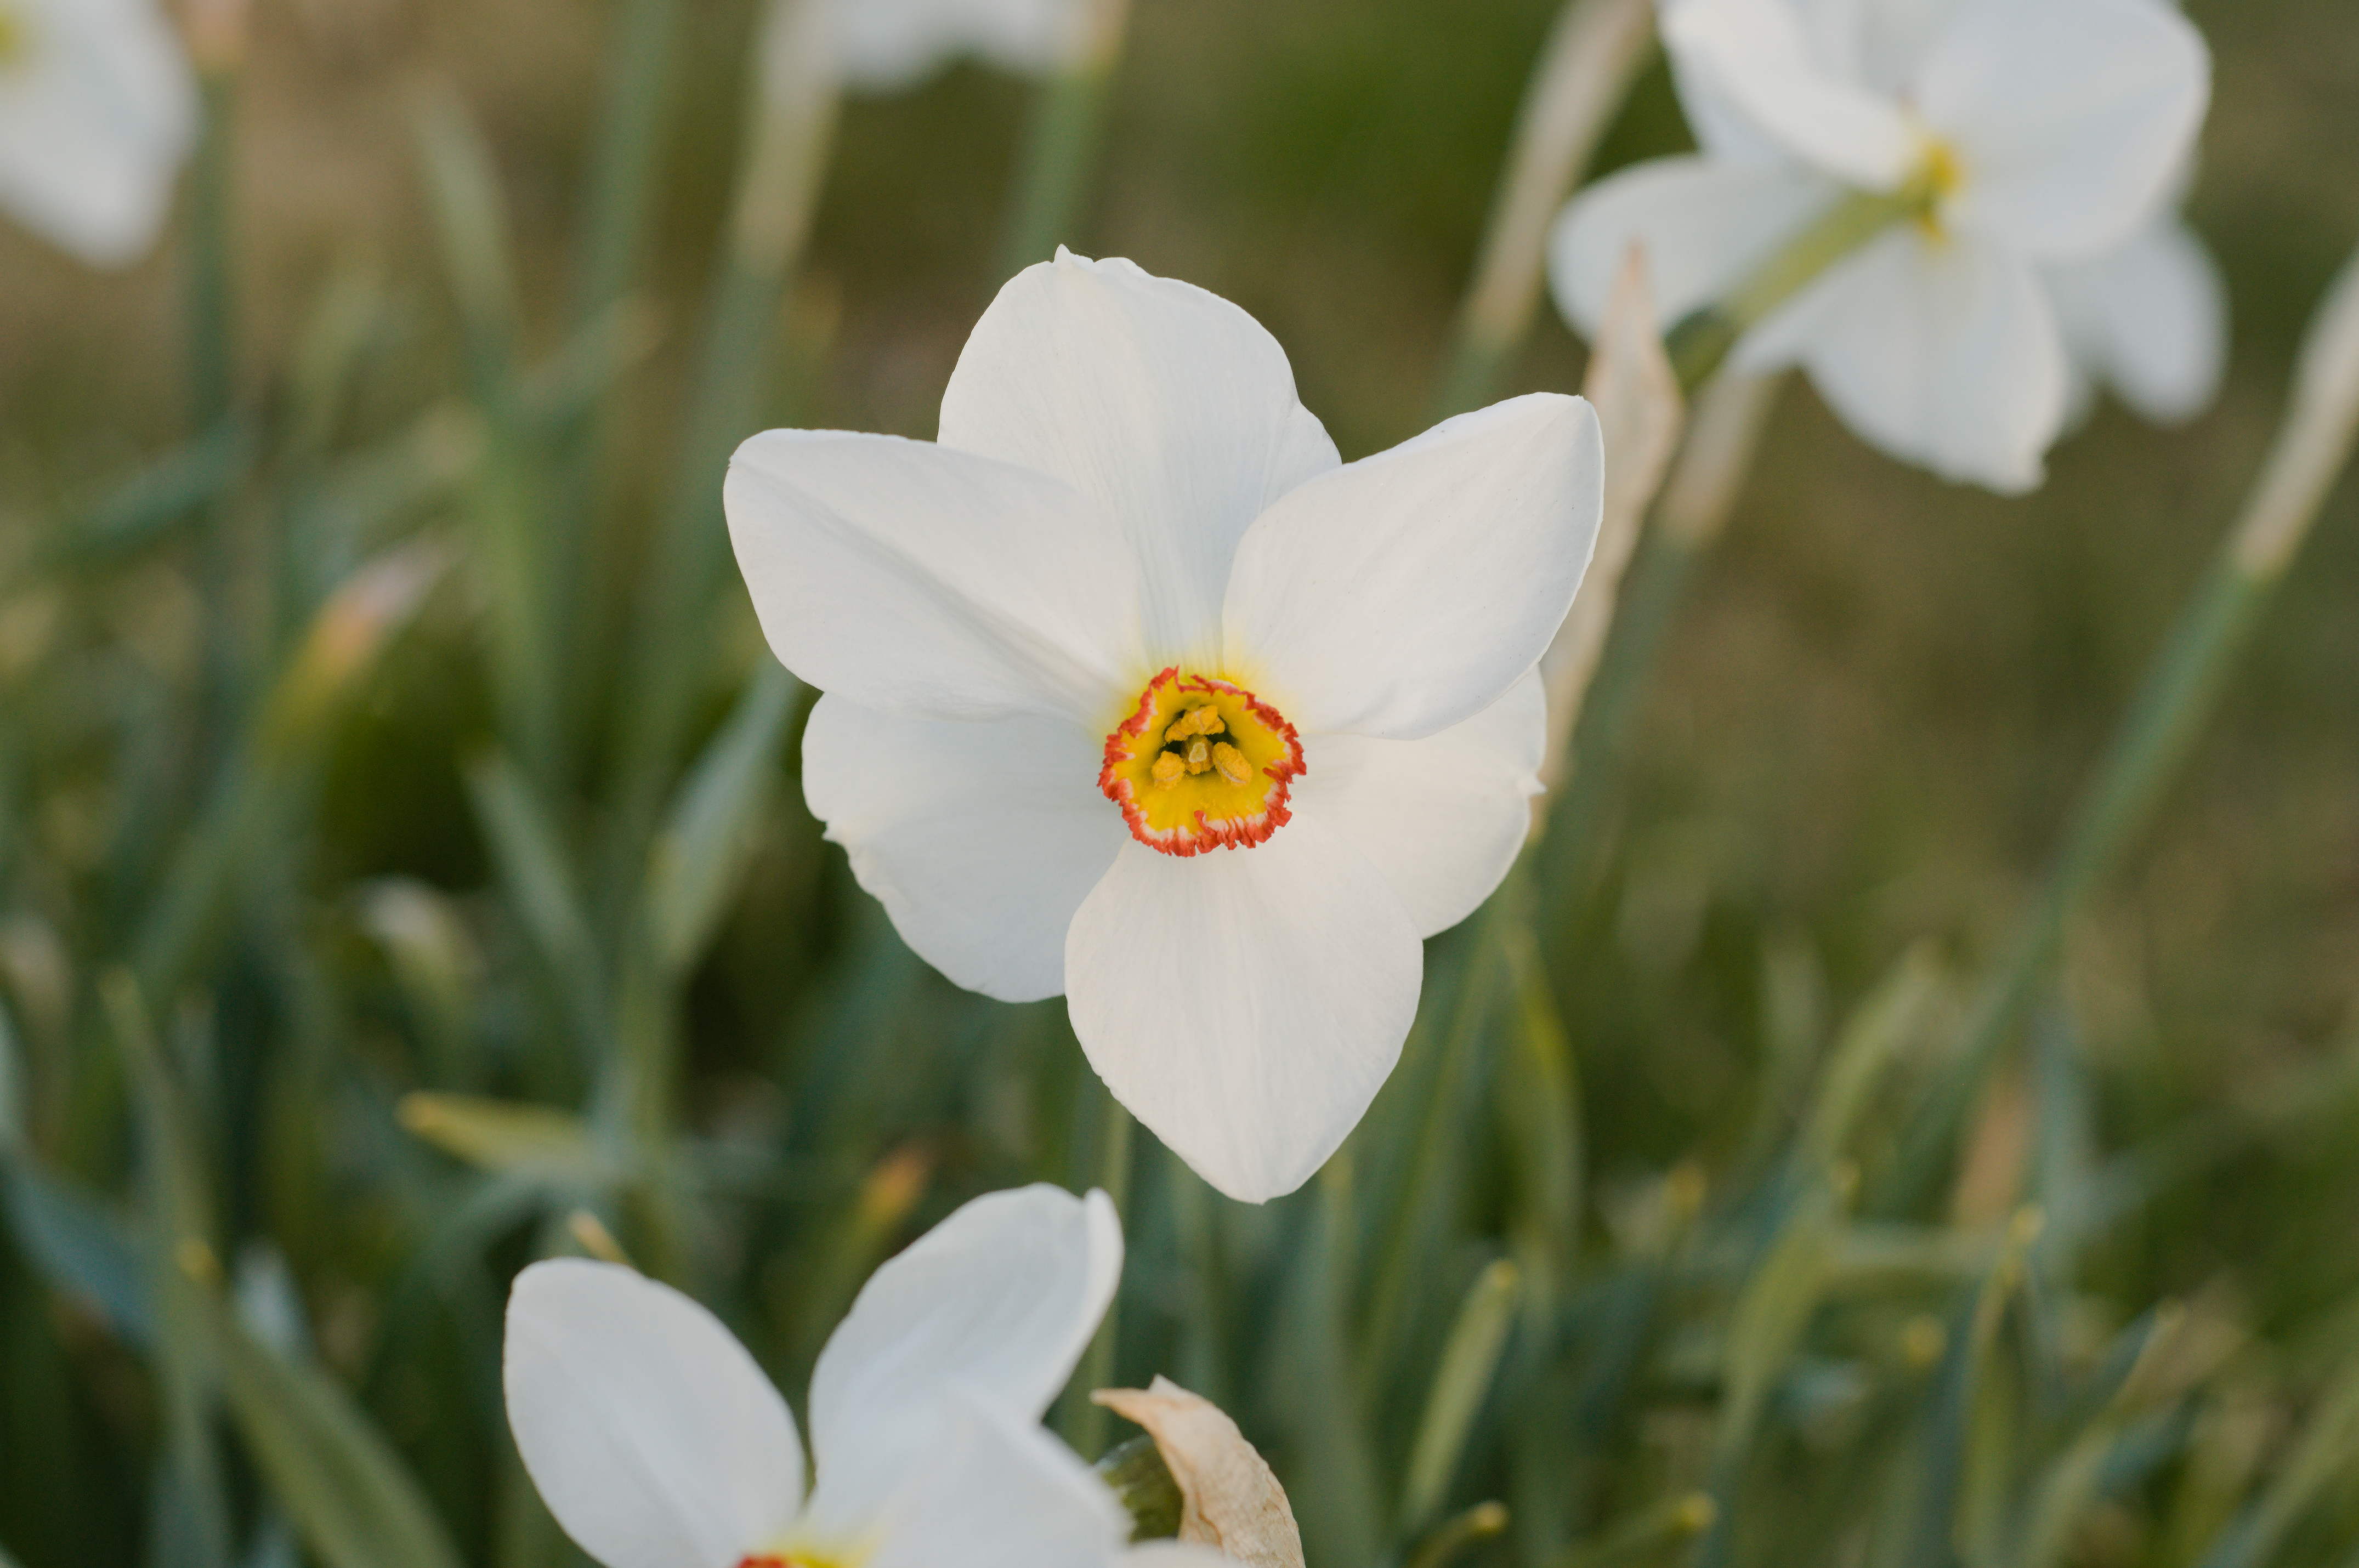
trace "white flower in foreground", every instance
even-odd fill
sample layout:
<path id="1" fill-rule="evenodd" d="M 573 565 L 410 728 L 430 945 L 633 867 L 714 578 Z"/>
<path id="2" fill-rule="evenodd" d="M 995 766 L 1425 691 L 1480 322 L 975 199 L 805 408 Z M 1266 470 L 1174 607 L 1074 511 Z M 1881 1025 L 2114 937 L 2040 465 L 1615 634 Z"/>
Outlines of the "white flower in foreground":
<path id="1" fill-rule="evenodd" d="M 572 1259 L 535 1264 L 517 1277 L 507 1310 L 504 1379 L 511 1426 L 528 1474 L 565 1532 L 606 1568 L 1102 1568 L 1127 1541 L 1131 1522 L 1107 1487 L 1036 1424 L 1093 1335 L 1120 1276 L 1123 1240 L 1111 1202 L 1038 1186 L 974 1200 L 875 1273 L 821 1353 L 809 1402 L 817 1480 L 806 1498 L 804 1455 L 791 1412 L 748 1353 L 709 1312 L 684 1295 L 623 1267 Z"/>
<path id="2" fill-rule="evenodd" d="M 194 140 L 198 114 L 194 85 L 178 39 L 151 0 L 0 0 L 0 206 L 39 234 L 93 265 L 116 266 L 135 262 L 152 245 L 168 211 L 175 178 Z"/>
<path id="3" fill-rule="evenodd" d="M 1527 832 L 1545 724 L 1536 663 L 1563 619 L 1594 542 L 1603 462 L 1595 416 L 1580 399 L 1534 395 L 1452 420 L 1394 449 L 1347 466 L 1297 395 L 1284 351 L 1244 311 L 1198 288 L 1062 253 L 1009 282 L 975 328 L 946 390 L 937 444 L 840 432 L 772 431 L 739 449 L 724 492 L 737 557 L 770 643 L 786 665 L 823 691 L 804 741 L 806 799 L 914 949 L 959 984 L 1012 1001 L 1066 994 L 1078 1039 L 1115 1097 L 1216 1187 L 1254 1202 L 1299 1187 L 1354 1125 L 1397 1057 L 1421 985 L 1421 938 L 1463 919 L 1502 879 Z"/>
<path id="4" fill-rule="evenodd" d="M 2067 412 L 2069 360 L 2040 268 L 2104 257 L 2156 218 L 2188 157 L 2209 96 L 2209 59 L 2200 35 L 2159 0 L 1676 0 L 1661 22 L 1684 106 L 1703 152 L 1636 166 L 1577 197 L 1552 239 L 1551 274 L 1558 301 L 1578 327 L 1594 330 L 1614 272 L 1632 241 L 1644 242 L 1665 321 L 1722 297 L 1849 191 L 1919 196 L 1924 209 L 1837 264 L 1738 343 L 1731 365 L 1745 372 L 1801 364 L 1830 405 L 1866 441 L 1944 476 L 2012 492 L 2035 486 Z"/>
<path id="5" fill-rule="evenodd" d="M 889 91 L 913 85 L 961 55 L 972 54 L 1017 74 L 1047 74 L 1072 57 L 1083 27 L 1088 0 L 831 0 L 838 64 L 848 84 L 873 91 Z"/>

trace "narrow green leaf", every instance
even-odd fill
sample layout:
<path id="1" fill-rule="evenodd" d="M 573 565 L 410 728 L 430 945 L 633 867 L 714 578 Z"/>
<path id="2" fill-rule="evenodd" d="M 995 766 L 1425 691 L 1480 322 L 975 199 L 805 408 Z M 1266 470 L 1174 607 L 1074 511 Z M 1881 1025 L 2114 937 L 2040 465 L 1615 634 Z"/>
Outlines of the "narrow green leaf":
<path id="1" fill-rule="evenodd" d="M 1442 1568 L 1478 1543 L 1504 1533 L 1510 1523 L 1508 1509 L 1495 1499 L 1476 1505 L 1441 1522 L 1419 1543 L 1408 1559 L 1408 1568 Z"/>
<path id="2" fill-rule="evenodd" d="M 1718 1519 L 1719 1509 L 1711 1496 L 1699 1492 L 1668 1498 L 1622 1522 L 1593 1541 L 1576 1546 L 1559 1559 L 1552 1568 L 1619 1568 L 1656 1561 L 1710 1530 Z"/>
<path id="3" fill-rule="evenodd" d="M 467 773 L 471 799 L 512 909 L 544 964 L 571 1019 L 585 1064 L 601 1061 L 607 1033 L 606 981 L 592 931 L 556 830 L 523 774 L 503 755 L 480 758 Z"/>
<path id="4" fill-rule="evenodd" d="M 411 110 L 422 175 L 448 277 L 466 328 L 479 379 L 504 382 L 509 373 L 519 312 L 516 276 L 506 209 L 490 150 L 463 100 L 449 83 L 437 81 L 420 90 Z"/>
<path id="5" fill-rule="evenodd" d="M 0 1158 L 0 1197 L 19 1246 L 53 1290 L 73 1298 L 98 1314 L 116 1336 L 136 1349 L 153 1350 L 156 1341 L 156 1323 L 145 1260 L 126 1222 L 101 1198 L 65 1178 L 42 1173 L 27 1157 Z"/>
<path id="6" fill-rule="evenodd" d="M 201 435 L 165 453 L 122 483 L 55 544 L 51 565 L 64 568 L 89 567 L 133 551 L 233 489 L 253 466 L 257 445 L 253 428 L 245 421 L 234 417 L 219 422 Z"/>
<path id="7" fill-rule="evenodd" d="M 604 1184 L 608 1172 L 580 1117 L 555 1108 L 495 1100 L 472 1096 L 420 1092 L 405 1097 L 397 1108 L 400 1124 L 414 1135 L 488 1173 L 527 1176 L 557 1187 L 586 1191 Z"/>
<path id="8" fill-rule="evenodd" d="M 27 1079 L 23 1065 L 23 1055 L 5 997 L 0 997 L 0 1161 L 26 1147 L 27 1134 Z"/>
<path id="9" fill-rule="evenodd" d="M 793 712 L 799 684 L 782 665 L 763 658 L 734 711 L 685 781 L 651 852 L 647 895 L 647 930 L 659 968 L 675 979 L 692 967 L 722 919 L 744 862 L 744 838 L 769 796 L 781 735 Z"/>
<path id="10" fill-rule="evenodd" d="M 308 1362 L 275 1354 L 208 1292 L 207 1322 L 232 1414 L 275 1498 L 326 1568 L 461 1568 L 449 1538 L 397 1456 L 342 1388 Z"/>
<path id="11" fill-rule="evenodd" d="M 232 1530 L 223 1462 L 213 1426 L 216 1368 L 203 1326 L 203 1277 L 219 1273 L 213 1244 L 212 1198 L 199 1135 L 155 1035 L 137 982 L 127 970 L 114 969 L 101 978 L 100 999 L 124 1064 L 143 1144 L 144 1200 L 151 1254 L 147 1269 L 157 1310 L 158 1369 L 163 1394 L 165 1442 L 153 1509 L 160 1541 L 168 1541 L 170 1560 L 188 1568 L 227 1568 Z"/>
<path id="12" fill-rule="evenodd" d="M 2359 1471 L 2359 1357 L 2353 1357 L 2319 1396 L 2301 1434 L 2286 1455 L 2277 1463 L 2258 1498 L 2219 1536 L 2202 1560 L 2201 1568 L 2259 1568 L 2272 1560 L 2290 1531 L 2324 1496 L 2335 1481 Z"/>
<path id="13" fill-rule="evenodd" d="M 1405 1533 L 1421 1530 L 1439 1511 L 1456 1473 L 1475 1420 L 1490 1392 L 1514 1323 L 1522 1281 L 1519 1269 L 1510 1260 L 1497 1259 L 1482 1271 L 1467 1292 L 1444 1346 L 1419 1429 L 1403 1491 L 1401 1523 Z"/>
<path id="14" fill-rule="evenodd" d="M 426 1051 L 427 1081 L 446 1087 L 467 1087 L 473 1076 L 470 1050 L 473 1031 L 474 994 L 484 967 L 472 935 L 449 899 L 426 884 L 408 878 L 385 878 L 363 887 L 358 898 L 360 924 L 384 950 Z"/>
<path id="15" fill-rule="evenodd" d="M 1825 1168 L 1843 1153 L 1884 1074 L 1902 1048 L 1919 1035 L 1939 991 L 1939 968 L 1930 946 L 1923 944 L 1910 949 L 1854 1012 L 1820 1075 L 1799 1141 L 1805 1159 Z"/>

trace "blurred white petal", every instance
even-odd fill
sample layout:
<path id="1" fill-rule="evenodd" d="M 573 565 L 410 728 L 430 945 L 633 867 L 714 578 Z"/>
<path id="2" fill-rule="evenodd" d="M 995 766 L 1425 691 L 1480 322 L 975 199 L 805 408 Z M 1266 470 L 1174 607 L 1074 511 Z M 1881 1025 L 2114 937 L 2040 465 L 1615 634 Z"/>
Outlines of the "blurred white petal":
<path id="1" fill-rule="evenodd" d="M 1342 731 L 1408 740 L 1436 733 L 1486 708 L 1538 662 L 1563 620 L 1593 547 L 1602 503 L 1603 447 L 1595 414 L 1582 399 L 1534 394 L 1452 419 L 1400 446 L 1321 477 L 1284 497 L 1256 522 L 1240 544 L 1223 615 L 1226 661 L 1303 731 Z"/>
<path id="2" fill-rule="evenodd" d="M 885 436 L 774 430 L 743 443 L 729 468 L 723 496 L 735 554 L 767 639 L 783 664 L 810 684 L 885 711 L 961 720 L 1029 712 L 1095 723 L 1122 695 L 1140 665 L 1137 567 L 1121 538 L 1081 494 L 1045 475 L 951 449 Z"/>
<path id="3" fill-rule="evenodd" d="M 1682 78 L 1696 78 L 1699 89 L 1744 115 L 1756 131 L 1796 158 L 1859 187 L 1879 190 L 1896 189 L 1910 175 L 1922 155 L 1922 138 L 1892 100 L 1831 69 L 1815 54 L 1804 19 L 1790 0 L 1684 0 L 1662 20 L 1664 40 Z"/>
<path id="4" fill-rule="evenodd" d="M 1401 902 L 1365 855 L 1312 818 L 1298 817 L 1259 846 L 1179 860 L 1131 843 L 1076 916 L 1068 946 L 1067 974 L 1072 1023 L 1092 1064 L 1121 1102 L 1215 1188 L 1238 1200 L 1257 1203 L 1295 1190 L 1318 1169 L 1356 1123 L 1392 1067 L 1415 1012 L 1421 979 L 1420 939 Z"/>
<path id="5" fill-rule="evenodd" d="M 2150 0 L 1980 0 L 1957 11 L 1927 60 L 1915 102 L 1926 123 L 1955 146 L 1963 166 L 1963 187 L 1942 211 L 1946 224 L 1992 235 L 2038 259 L 2085 257 L 2122 242 L 2156 210 L 2188 157 L 2210 97 L 2210 59 L 2201 36 L 2177 13 Z"/>
<path id="6" fill-rule="evenodd" d="M 1236 542 L 1268 504 L 1340 460 L 1321 425 L 1300 406 L 1286 354 L 1267 331 L 1238 307 L 1190 285 L 1150 276 L 1125 260 L 1090 261 L 1061 252 L 1056 261 L 1032 266 L 1005 286 L 974 328 L 944 394 L 940 433 L 944 445 L 1052 475 L 1076 489 L 1132 543 L 1143 574 L 1148 651 L 1158 665 L 1215 656 L 1221 600 Z"/>
<path id="7" fill-rule="evenodd" d="M 1909 225 L 1891 232 L 1827 275 L 1794 308 L 1740 348 L 1743 368 L 1765 367 L 1790 350 L 1808 369 L 1821 395 L 1858 436 L 1889 454 L 1950 479 L 2014 494 L 2035 487 L 2042 481 L 2044 453 L 2062 424 L 2067 389 L 2067 360 L 2045 291 L 2031 267 L 1997 244 L 1966 236 L 1935 237 Z"/>
<path id="8" fill-rule="evenodd" d="M 577 1544 L 608 1568 L 725 1568 L 777 1540 L 796 1516 L 803 1490 L 803 1456 L 790 1413 L 749 1354 L 708 1311 L 677 1292 L 619 1266 L 577 1260 L 538 1262 L 517 1276 L 507 1308 L 504 1378 L 510 1422 L 525 1465 L 553 1515 Z"/>
<path id="9" fill-rule="evenodd" d="M 1668 325 L 1721 297 L 1843 196 L 1842 187 L 1826 177 L 1788 163 L 1745 164 L 1698 156 L 1648 160 L 1582 189 L 1560 218 L 1549 239 L 1549 279 L 1558 306 L 1586 337 L 1593 338 L 1631 243 L 1644 245 L 1658 318 Z"/>
<path id="10" fill-rule="evenodd" d="M 837 59 L 845 82 L 856 88 L 886 92 L 913 85 L 960 56 L 970 54 L 1019 74 L 1045 74 L 1071 57 L 1084 0 L 830 0 Z"/>
<path id="11" fill-rule="evenodd" d="M 1306 740 L 1307 773 L 1294 785 L 1293 809 L 1353 843 L 1397 894 L 1420 935 L 1430 936 L 1463 920 L 1499 885 L 1527 837 L 1547 734 L 1546 699 L 1540 676 L 1528 673 L 1495 703 L 1473 718 L 1421 741 L 1401 741 L 1334 734 L 1315 735 Z"/>
<path id="12" fill-rule="evenodd" d="M 2158 424 L 2180 424 L 2208 408 L 2217 395 L 2228 350 L 2228 303 L 2224 285 L 2209 250 L 2184 223 L 2174 220 L 2141 230 L 2127 244 L 2094 261 L 2056 265 L 2046 274 L 2068 350 L 2080 371 L 2112 386 L 2133 409 Z"/>
<path id="13" fill-rule="evenodd" d="M 846 850 L 860 885 L 879 900 L 908 946 L 958 985 L 1008 1001 L 1038 1000 L 1062 992 L 1065 936 L 1071 916 L 1130 836 L 1096 782 L 1104 739 L 1063 719 L 1022 716 L 993 720 L 952 721 L 885 714 L 829 693 L 814 708 L 803 740 L 803 784 L 810 810 Z"/>
<path id="14" fill-rule="evenodd" d="M 93 265 L 120 266 L 136 261 L 151 248 L 168 213 L 177 176 L 195 140 L 199 111 L 193 79 L 176 34 L 150 0 L 16 0 L 17 58 L 0 64 L 0 206 L 43 236 Z"/>

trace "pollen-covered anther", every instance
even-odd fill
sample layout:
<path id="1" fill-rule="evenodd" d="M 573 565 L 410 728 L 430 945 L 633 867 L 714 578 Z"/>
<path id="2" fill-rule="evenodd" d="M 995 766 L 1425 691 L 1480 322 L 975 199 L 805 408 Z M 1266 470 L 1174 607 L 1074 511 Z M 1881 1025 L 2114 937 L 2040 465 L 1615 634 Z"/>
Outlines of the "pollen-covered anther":
<path id="1" fill-rule="evenodd" d="M 1135 838 L 1161 852 L 1188 857 L 1216 848 L 1246 848 L 1259 843 L 1289 819 L 1288 783 L 1304 770 L 1297 730 L 1275 708 L 1233 682 L 1167 669 L 1149 683 L 1128 718 L 1107 739 L 1099 784 L 1121 808 Z"/>

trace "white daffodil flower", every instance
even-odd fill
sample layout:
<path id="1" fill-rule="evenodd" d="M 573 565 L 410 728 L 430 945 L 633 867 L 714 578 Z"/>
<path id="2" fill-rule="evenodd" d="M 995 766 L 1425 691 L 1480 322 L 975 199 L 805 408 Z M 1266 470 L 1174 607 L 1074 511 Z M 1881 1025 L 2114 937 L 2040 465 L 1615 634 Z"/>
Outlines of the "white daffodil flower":
<path id="1" fill-rule="evenodd" d="M 2052 265 L 2043 272 L 2071 363 L 2067 409 L 2073 417 L 2086 411 L 2099 386 L 2110 388 L 2136 413 L 2156 424 L 2175 425 L 2192 419 L 2214 402 L 2225 369 L 2228 343 L 2228 297 L 2216 263 L 2203 243 L 2175 212 L 2136 232 L 2128 243 L 2092 261 Z"/>
<path id="2" fill-rule="evenodd" d="M 681 1293 L 617 1265 L 570 1259 L 535 1264 L 517 1277 L 507 1309 L 504 1379 L 511 1427 L 528 1474 L 567 1535 L 605 1568 L 1104 1568 L 1123 1548 L 1132 1523 L 1105 1485 L 1036 1424 L 1092 1336 L 1119 1280 L 1123 1238 L 1111 1202 L 1039 1186 L 975 1199 L 874 1274 L 825 1347 L 815 1368 L 809 1407 L 817 1479 L 806 1497 L 805 1458 L 792 1413 L 746 1350 L 707 1310 Z"/>
<path id="3" fill-rule="evenodd" d="M 2013 493 L 2036 486 L 2066 413 L 2071 366 L 2040 269 L 2106 256 L 2157 217 L 2209 103 L 2209 57 L 2200 35 L 2159 0 L 1675 0 L 1660 24 L 1700 154 L 1645 163 L 1593 187 L 1570 206 L 1552 238 L 1551 277 L 1560 305 L 1578 327 L 1593 331 L 1615 271 L 1633 241 L 1644 243 L 1666 321 L 1723 297 L 1850 190 L 1911 198 L 1920 210 L 1838 263 L 1739 341 L 1731 362 L 1740 372 L 1801 364 L 1827 402 L 1863 439 L 1945 477 Z"/>
<path id="4" fill-rule="evenodd" d="M 0 0 L 0 206 L 43 237 L 92 265 L 117 266 L 135 262 L 151 247 L 168 214 L 175 178 L 194 141 L 199 113 L 192 78 L 179 40 L 151 0 Z"/>
<path id="5" fill-rule="evenodd" d="M 972 334 L 946 390 L 937 443 L 834 432 L 772 431 L 740 448 L 724 489 L 735 552 L 769 642 L 786 665 L 823 691 L 804 741 L 805 796 L 911 946 L 958 984 L 1011 1001 L 1066 994 L 1078 1039 L 1114 1096 L 1217 1188 L 1250 1202 L 1293 1191 L 1334 1151 L 1390 1071 L 1418 1003 L 1423 937 L 1461 921 L 1499 883 L 1527 832 L 1546 723 L 1536 664 L 1563 619 L 1594 543 L 1603 459 L 1595 415 L 1579 398 L 1529 395 L 1451 420 L 1397 448 L 1348 466 L 1299 398 L 1281 347 L 1242 309 L 1193 287 L 1062 252 L 1008 283 Z"/>
<path id="6" fill-rule="evenodd" d="M 1040 75 L 1052 71 L 1071 58 L 1085 25 L 1086 0 L 831 0 L 836 57 L 845 82 L 855 89 L 885 92 L 911 86 L 962 55 L 972 55 L 1020 75 Z"/>

